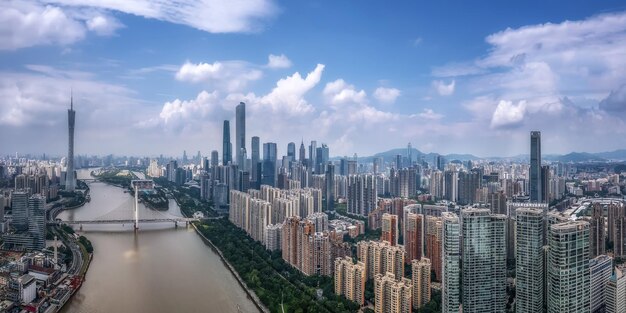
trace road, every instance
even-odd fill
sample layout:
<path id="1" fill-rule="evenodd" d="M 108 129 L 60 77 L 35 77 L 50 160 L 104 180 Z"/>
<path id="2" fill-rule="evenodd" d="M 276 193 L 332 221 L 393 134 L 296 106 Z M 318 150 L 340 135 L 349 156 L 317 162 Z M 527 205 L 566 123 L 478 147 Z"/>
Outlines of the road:
<path id="1" fill-rule="evenodd" d="M 72 262 L 67 272 L 68 275 L 79 275 L 81 270 L 83 266 L 83 258 L 82 251 L 76 239 L 71 234 L 67 234 L 67 239 L 58 232 L 64 231 L 59 228 L 53 227 L 55 233 L 58 238 L 61 239 L 64 245 L 71 250 L 72 254 Z M 51 209 L 49 209 L 48 220 L 49 223 L 54 223 L 56 216 L 65 208 L 62 206 Z"/>

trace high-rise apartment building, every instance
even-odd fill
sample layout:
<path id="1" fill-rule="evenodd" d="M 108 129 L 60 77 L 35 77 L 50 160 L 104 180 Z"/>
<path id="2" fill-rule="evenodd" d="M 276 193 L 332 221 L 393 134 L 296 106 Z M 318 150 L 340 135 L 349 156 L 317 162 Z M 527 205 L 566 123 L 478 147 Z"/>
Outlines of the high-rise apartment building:
<path id="1" fill-rule="evenodd" d="M 377 274 L 384 274 L 388 272 L 393 274 L 397 277 L 403 277 L 404 273 L 405 253 L 403 246 L 392 246 L 386 241 L 361 241 L 357 243 L 357 253 L 359 261 L 363 262 L 365 265 L 368 280 L 373 278 Z"/>
<path id="2" fill-rule="evenodd" d="M 426 220 L 425 241 L 426 245 L 425 252 L 425 256 L 431 260 L 432 265 L 432 269 L 435 275 L 434 281 L 441 281 L 442 277 L 442 244 L 443 226 L 441 217 L 427 215 Z"/>
<path id="3" fill-rule="evenodd" d="M 626 257 L 626 209 L 621 202 L 615 202 L 608 205 L 607 210 L 608 214 L 608 226 L 607 224 L 609 242 L 613 244 L 614 256 L 623 258 Z"/>
<path id="4" fill-rule="evenodd" d="M 414 260 L 411 262 L 412 270 L 412 279 L 413 297 L 412 295 L 413 308 L 418 309 L 430 302 L 431 298 L 430 284 L 431 280 L 431 261 L 427 258 L 422 258 L 418 260 Z"/>
<path id="5" fill-rule="evenodd" d="M 489 209 L 478 209 L 470 208 L 462 211 L 462 258 L 463 262 L 462 273 L 462 294 L 463 312 L 473 313 L 498 312 L 504 312 L 507 300 L 506 293 L 506 244 L 505 239 L 506 215 L 491 214 Z"/>
<path id="6" fill-rule="evenodd" d="M 375 313 L 408 313 L 412 312 L 412 288 L 410 280 L 401 276 L 400 280 L 396 280 L 396 276 L 390 273 L 386 273 L 385 275 L 377 274 L 374 279 L 375 281 L 374 287 L 375 299 Z"/>
<path id="7" fill-rule="evenodd" d="M 339 295 L 343 295 L 348 299 L 361 305 L 365 305 L 365 298 L 364 294 L 367 277 L 366 275 L 365 264 L 362 262 L 353 263 L 351 257 L 345 257 L 343 258 L 336 258 L 334 264 L 335 268 L 334 270 L 335 294 Z"/>
<path id="8" fill-rule="evenodd" d="M 590 225 L 590 258 L 594 258 L 600 255 L 605 254 L 606 239 L 605 224 L 605 220 L 603 214 L 603 206 L 599 203 L 593 203 L 591 210 L 591 217 L 589 221 Z"/>
<path id="9" fill-rule="evenodd" d="M 517 240 L 515 245 L 516 253 L 516 313 L 530 313 L 541 312 L 544 307 L 544 238 L 544 220 L 543 210 L 539 208 L 517 208 L 516 213 L 517 219 L 516 226 Z"/>
<path id="10" fill-rule="evenodd" d="M 441 281 L 442 299 L 442 313 L 456 313 L 460 312 L 460 284 L 461 280 L 460 269 L 461 260 L 460 239 L 461 232 L 459 219 L 456 214 L 449 212 L 444 212 L 442 215 L 442 225 L 443 229 L 442 244 L 442 277 Z"/>
<path id="11" fill-rule="evenodd" d="M 396 246 L 398 243 L 398 237 L 399 233 L 398 224 L 398 216 L 393 214 L 384 213 L 382 216 L 382 226 L 381 241 L 385 241 L 389 242 L 392 246 Z"/>
<path id="12" fill-rule="evenodd" d="M 547 271 L 548 275 L 547 308 L 547 313 L 577 313 L 590 312 L 590 283 L 589 260 L 589 223 L 584 221 L 571 221 L 550 225 L 548 240 L 549 250 Z"/>
<path id="13" fill-rule="evenodd" d="M 352 175 L 347 177 L 347 210 L 349 213 L 363 216 L 366 216 L 377 207 L 377 188 L 376 177 L 372 175 Z"/>
<path id="14" fill-rule="evenodd" d="M 423 255 L 424 235 L 424 215 L 422 214 L 408 213 L 405 218 L 406 219 L 404 222 L 405 228 L 403 231 L 404 246 L 407 253 L 407 263 L 417 260 L 421 259 Z"/>

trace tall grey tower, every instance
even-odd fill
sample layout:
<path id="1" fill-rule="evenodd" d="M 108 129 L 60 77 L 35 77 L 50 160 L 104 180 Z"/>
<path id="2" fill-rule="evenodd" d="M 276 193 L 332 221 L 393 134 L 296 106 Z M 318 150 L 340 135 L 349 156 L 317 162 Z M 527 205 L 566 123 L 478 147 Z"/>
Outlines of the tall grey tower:
<path id="1" fill-rule="evenodd" d="M 223 147 L 222 154 L 223 152 L 222 161 L 223 165 L 228 165 L 231 161 L 232 163 L 232 145 L 230 139 L 230 123 L 228 120 L 224 120 L 223 127 Z"/>
<path id="2" fill-rule="evenodd" d="M 260 138 L 257 136 L 252 136 L 251 139 L 251 165 L 250 176 L 252 181 L 255 181 L 256 184 L 260 185 L 261 181 L 261 174 L 259 170 L 260 154 Z M 257 185 L 254 186 L 257 188 Z"/>
<path id="3" fill-rule="evenodd" d="M 530 173 L 529 177 L 530 201 L 539 203 L 543 202 L 542 195 L 542 175 L 541 160 L 541 133 L 538 131 L 531 131 L 530 136 Z"/>
<path id="4" fill-rule="evenodd" d="M 67 160 L 66 179 L 66 191 L 73 192 L 75 189 L 76 181 L 75 183 L 74 162 L 74 139 L 75 117 L 75 112 L 73 109 L 73 94 L 71 97 L 71 106 L 68 112 L 68 133 L 69 137 L 68 152 Z"/>
<path id="5" fill-rule="evenodd" d="M 245 171 L 245 151 L 246 147 L 245 138 L 245 129 L 246 131 L 245 122 L 245 103 L 240 101 L 240 104 L 236 106 L 236 144 L 235 142 L 236 149 L 235 153 L 236 155 L 236 159 L 239 169 Z"/>

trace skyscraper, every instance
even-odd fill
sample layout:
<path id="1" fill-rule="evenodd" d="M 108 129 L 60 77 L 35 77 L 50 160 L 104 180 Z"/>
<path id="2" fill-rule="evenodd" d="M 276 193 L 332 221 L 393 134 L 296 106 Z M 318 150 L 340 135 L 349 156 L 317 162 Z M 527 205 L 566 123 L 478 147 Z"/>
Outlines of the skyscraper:
<path id="1" fill-rule="evenodd" d="M 13 217 L 12 222 L 12 226 L 18 230 L 25 230 L 28 228 L 29 214 L 28 205 L 29 197 L 28 192 L 24 191 L 16 191 L 12 193 L 11 198 L 12 215 Z"/>
<path id="2" fill-rule="evenodd" d="M 296 160 L 296 156 L 295 143 L 293 142 L 289 142 L 287 148 L 287 156 L 291 158 L 291 161 L 295 161 Z"/>
<path id="3" fill-rule="evenodd" d="M 300 163 L 304 164 L 306 159 L 306 154 L 305 147 L 302 140 L 299 150 L 299 159 Z"/>
<path id="4" fill-rule="evenodd" d="M 624 275 L 621 269 L 615 267 L 615 272 L 610 278 L 608 283 L 607 283 L 605 296 L 606 308 L 606 313 L 613 313 L 626 312 L 626 275 Z"/>
<path id="5" fill-rule="evenodd" d="M 516 226 L 517 241 L 516 242 L 516 313 L 529 313 L 542 312 L 544 305 L 544 252 L 543 245 L 544 227 L 543 210 L 539 208 L 520 208 L 516 210 L 517 219 Z"/>
<path id="6" fill-rule="evenodd" d="M 211 163 L 210 161 L 211 167 L 215 167 L 219 165 L 219 154 L 217 150 L 213 150 L 211 153 Z"/>
<path id="7" fill-rule="evenodd" d="M 329 149 L 327 145 L 326 144 L 322 144 L 322 146 L 317 148 L 315 156 L 316 158 L 315 163 L 316 161 L 316 174 L 318 173 L 322 174 L 325 170 L 325 166 L 328 164 L 329 158 Z"/>
<path id="8" fill-rule="evenodd" d="M 314 170 L 315 174 L 322 174 L 318 172 L 315 172 L 317 167 L 316 160 L 317 162 L 317 155 L 316 157 L 317 149 L 317 142 L 315 141 L 311 141 L 309 148 L 309 163 L 310 161 L 309 167 L 313 172 Z"/>
<path id="9" fill-rule="evenodd" d="M 246 118 L 245 109 L 245 103 L 240 101 L 240 104 L 236 106 L 236 149 L 235 153 L 236 153 L 237 164 L 240 170 L 245 171 L 245 148 L 246 150 L 245 135 L 246 129 L 245 122 Z"/>
<path id="10" fill-rule="evenodd" d="M 605 304 L 605 294 L 607 285 L 613 272 L 613 258 L 606 255 L 600 255 L 590 260 L 589 264 L 590 276 L 590 308 L 589 312 L 601 312 Z"/>
<path id="11" fill-rule="evenodd" d="M 460 250 L 460 229 L 458 216 L 450 212 L 442 212 L 443 225 L 442 260 L 443 272 L 442 283 L 441 287 L 442 291 L 442 313 L 458 313 L 460 306 L 460 261 L 461 257 Z"/>
<path id="12" fill-rule="evenodd" d="M 276 186 L 276 172 L 277 152 L 277 148 L 276 143 L 263 143 L 263 164 L 262 169 L 263 175 L 261 183 L 267 185 L 272 186 Z"/>
<path id="13" fill-rule="evenodd" d="M 564 313 L 568 312 L 577 313 L 589 312 L 590 306 L 590 283 L 589 260 L 589 223 L 585 221 L 571 221 L 555 224 L 550 227 L 548 238 L 549 251 L 547 269 L 548 276 L 547 305 L 548 313 Z"/>
<path id="14" fill-rule="evenodd" d="M 74 140 L 75 118 L 75 112 L 73 109 L 73 95 L 71 98 L 71 106 L 68 112 L 68 137 L 69 137 L 67 162 L 66 177 L 65 190 L 72 193 L 75 189 L 76 183 L 75 179 L 74 164 Z"/>
<path id="15" fill-rule="evenodd" d="M 33 247 L 39 250 L 45 248 L 46 226 L 46 222 L 45 197 L 37 194 L 30 197 L 28 201 L 29 217 L 28 228 L 28 232 L 32 235 L 33 239 Z"/>
<path id="16" fill-rule="evenodd" d="M 530 202 L 543 202 L 542 195 L 542 183 L 541 150 L 541 133 L 538 131 L 531 131 L 530 136 L 530 171 L 529 176 Z"/>
<path id="17" fill-rule="evenodd" d="M 251 174 L 250 176 L 252 181 L 256 181 L 254 188 L 259 188 L 256 184 L 260 184 L 259 177 L 260 176 L 258 172 L 258 165 L 260 161 L 260 138 L 257 136 L 253 136 L 251 139 L 251 171 L 250 169 Z"/>
<path id="18" fill-rule="evenodd" d="M 227 165 L 232 162 L 232 145 L 230 139 L 230 123 L 228 120 L 224 120 L 223 127 L 223 138 L 222 163 L 223 165 Z"/>
<path id="19" fill-rule="evenodd" d="M 329 211 L 333 211 L 334 209 L 335 196 L 334 187 L 334 178 L 335 168 L 334 164 L 330 163 L 326 166 L 325 180 L 326 186 L 326 210 Z"/>
<path id="20" fill-rule="evenodd" d="M 462 210 L 462 265 L 462 296 L 463 312 L 471 313 L 504 312 L 507 303 L 506 290 L 506 245 L 505 238 L 506 216 L 497 214 L 491 214 L 489 209 L 471 209 Z"/>

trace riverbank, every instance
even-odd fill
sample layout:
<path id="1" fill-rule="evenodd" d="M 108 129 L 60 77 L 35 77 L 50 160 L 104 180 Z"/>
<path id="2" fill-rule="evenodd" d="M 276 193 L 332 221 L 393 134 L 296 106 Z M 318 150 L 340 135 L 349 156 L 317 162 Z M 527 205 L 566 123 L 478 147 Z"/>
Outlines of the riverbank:
<path id="1" fill-rule="evenodd" d="M 239 284 L 244 290 L 248 296 L 259 310 L 261 312 L 266 313 L 270 313 L 269 309 L 263 304 L 254 291 L 249 288 L 248 287 L 238 273 L 230 263 L 224 256 L 220 249 L 215 246 L 212 241 L 202 234 L 197 227 L 195 223 L 191 223 L 196 233 L 200 236 L 204 243 L 208 245 L 220 258 L 223 264 L 228 268 L 231 273 L 236 279 Z"/>

